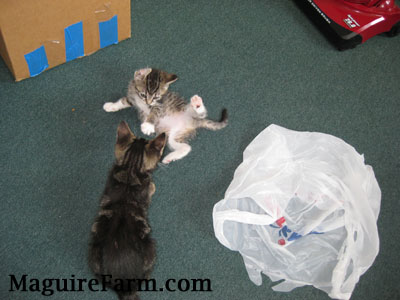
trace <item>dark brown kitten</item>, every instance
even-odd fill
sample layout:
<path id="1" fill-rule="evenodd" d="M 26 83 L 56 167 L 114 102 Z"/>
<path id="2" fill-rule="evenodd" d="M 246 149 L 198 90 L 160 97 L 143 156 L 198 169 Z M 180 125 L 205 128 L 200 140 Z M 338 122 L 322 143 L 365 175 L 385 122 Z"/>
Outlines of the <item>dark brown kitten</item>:
<path id="1" fill-rule="evenodd" d="M 166 140 L 166 135 L 162 134 L 150 141 L 136 138 L 125 121 L 121 122 L 118 128 L 115 149 L 116 160 L 109 174 L 105 190 L 101 199 L 99 212 L 92 227 L 91 238 L 89 249 L 89 265 L 96 276 L 102 279 L 102 275 L 111 275 L 112 278 L 107 285 L 116 291 L 120 299 L 128 300 L 137 300 L 137 280 L 129 283 L 125 279 L 148 279 L 152 270 L 156 256 L 155 242 L 150 235 L 151 230 L 147 216 L 148 208 L 155 190 L 155 186 L 152 180 L 151 173 L 156 167 L 162 155 Z"/>

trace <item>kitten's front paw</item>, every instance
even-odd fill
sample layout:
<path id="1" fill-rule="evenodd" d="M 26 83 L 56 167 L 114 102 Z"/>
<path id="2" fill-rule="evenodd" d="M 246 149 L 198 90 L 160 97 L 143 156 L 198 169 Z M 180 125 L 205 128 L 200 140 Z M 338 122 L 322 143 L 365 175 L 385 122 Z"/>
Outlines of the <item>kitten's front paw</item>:
<path id="1" fill-rule="evenodd" d="M 119 110 L 118 105 L 114 104 L 116 103 L 110 102 L 108 102 L 103 105 L 103 109 L 107 112 L 114 112 Z"/>
<path id="2" fill-rule="evenodd" d="M 141 124 L 141 130 L 144 134 L 149 135 L 150 135 L 155 132 L 155 128 L 154 125 L 148 122 L 145 122 Z"/>
<path id="3" fill-rule="evenodd" d="M 206 117 L 207 112 L 203 103 L 203 101 L 201 97 L 197 95 L 194 95 L 190 100 L 193 108 L 200 117 Z"/>

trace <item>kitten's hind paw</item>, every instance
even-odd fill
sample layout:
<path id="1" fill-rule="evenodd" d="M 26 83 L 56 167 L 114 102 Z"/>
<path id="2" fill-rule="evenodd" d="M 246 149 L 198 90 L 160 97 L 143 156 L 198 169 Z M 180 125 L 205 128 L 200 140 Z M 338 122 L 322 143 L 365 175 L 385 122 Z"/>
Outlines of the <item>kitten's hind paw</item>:
<path id="1" fill-rule="evenodd" d="M 207 113 L 206 109 L 203 103 L 203 101 L 201 97 L 197 95 L 195 95 L 190 98 L 191 104 L 196 113 L 198 114 L 200 118 L 202 118 L 206 117 Z"/>
<path id="2" fill-rule="evenodd" d="M 191 149 L 190 145 L 186 144 L 180 144 L 179 149 L 169 153 L 162 161 L 163 162 L 161 163 L 168 164 L 173 161 L 175 161 L 181 159 L 187 155 L 191 150 Z"/>
<path id="3" fill-rule="evenodd" d="M 165 157 L 162 161 L 163 164 L 166 165 L 170 163 L 171 162 L 173 161 L 169 158 Z"/>
<path id="4" fill-rule="evenodd" d="M 179 159 L 181 157 L 177 157 L 176 152 L 172 152 L 170 153 L 166 156 L 164 158 L 162 161 L 163 164 L 167 164 L 171 163 L 171 162 Z"/>
<path id="5" fill-rule="evenodd" d="M 119 110 L 120 109 L 116 103 L 110 102 L 108 102 L 103 105 L 103 109 L 107 112 L 114 112 Z"/>
<path id="6" fill-rule="evenodd" d="M 145 122 L 141 124 L 141 130 L 144 134 L 149 135 L 150 135 L 155 132 L 155 128 L 154 125 L 148 122 Z"/>
<path id="7" fill-rule="evenodd" d="M 204 109 L 203 101 L 201 97 L 197 95 L 193 95 L 195 96 L 192 96 L 190 100 L 191 102 L 192 107 L 197 111 L 198 110 L 203 108 Z"/>
<path id="8" fill-rule="evenodd" d="M 162 160 L 162 163 L 166 165 L 170 163 L 172 160 L 165 158 Z"/>

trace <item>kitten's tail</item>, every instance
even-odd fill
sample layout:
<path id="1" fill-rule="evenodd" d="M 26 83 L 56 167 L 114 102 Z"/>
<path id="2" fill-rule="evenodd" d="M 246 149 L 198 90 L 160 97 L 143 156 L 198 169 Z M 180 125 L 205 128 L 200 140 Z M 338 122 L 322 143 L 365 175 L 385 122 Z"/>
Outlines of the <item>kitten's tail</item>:
<path id="1" fill-rule="evenodd" d="M 228 122 L 228 116 L 227 109 L 224 108 L 222 111 L 220 120 L 219 122 L 211 120 L 205 119 L 201 119 L 197 120 L 197 127 L 200 128 L 205 128 L 211 130 L 219 130 L 227 126 Z"/>

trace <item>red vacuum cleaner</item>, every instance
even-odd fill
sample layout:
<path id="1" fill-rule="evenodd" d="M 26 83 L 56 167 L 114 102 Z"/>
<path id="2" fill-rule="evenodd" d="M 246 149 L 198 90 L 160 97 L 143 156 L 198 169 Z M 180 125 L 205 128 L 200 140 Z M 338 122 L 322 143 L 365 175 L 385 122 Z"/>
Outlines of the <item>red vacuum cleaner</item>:
<path id="1" fill-rule="evenodd" d="M 320 30 L 326 34 L 330 41 L 340 50 L 351 49 L 364 42 L 376 35 L 384 33 L 388 36 L 393 37 L 400 33 L 400 8 L 396 5 L 394 0 L 304 0 L 296 2 L 311 18 Z"/>

